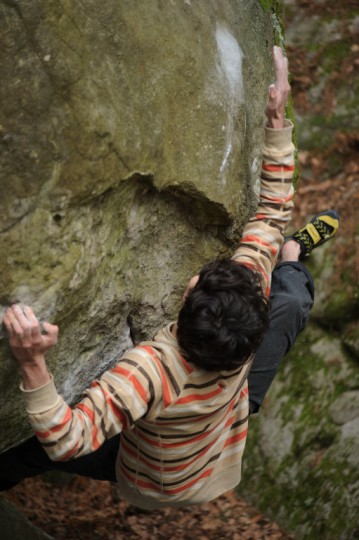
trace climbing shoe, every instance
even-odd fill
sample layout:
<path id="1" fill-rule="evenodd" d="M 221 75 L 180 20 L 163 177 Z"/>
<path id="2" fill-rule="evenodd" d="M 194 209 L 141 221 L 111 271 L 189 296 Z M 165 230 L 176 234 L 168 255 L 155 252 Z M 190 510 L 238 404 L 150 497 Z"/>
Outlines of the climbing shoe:
<path id="1" fill-rule="evenodd" d="M 301 248 L 301 252 L 300 259 L 306 258 L 310 255 L 313 249 L 321 245 L 335 235 L 339 226 L 339 214 L 333 210 L 328 210 L 318 214 L 302 228 L 297 231 L 286 240 L 294 240 L 300 244 Z"/>

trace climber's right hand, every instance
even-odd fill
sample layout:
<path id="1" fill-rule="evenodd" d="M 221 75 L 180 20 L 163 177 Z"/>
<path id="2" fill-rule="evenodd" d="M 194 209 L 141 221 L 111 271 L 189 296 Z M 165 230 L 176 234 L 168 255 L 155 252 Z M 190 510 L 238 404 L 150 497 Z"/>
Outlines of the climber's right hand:
<path id="1" fill-rule="evenodd" d="M 275 67 L 276 79 L 275 83 L 269 86 L 268 93 L 268 100 L 266 109 L 267 123 L 267 127 L 276 129 L 280 129 L 284 127 L 285 110 L 287 99 L 291 89 L 288 80 L 288 62 L 280 47 L 276 46 L 273 49 L 273 55 Z"/>

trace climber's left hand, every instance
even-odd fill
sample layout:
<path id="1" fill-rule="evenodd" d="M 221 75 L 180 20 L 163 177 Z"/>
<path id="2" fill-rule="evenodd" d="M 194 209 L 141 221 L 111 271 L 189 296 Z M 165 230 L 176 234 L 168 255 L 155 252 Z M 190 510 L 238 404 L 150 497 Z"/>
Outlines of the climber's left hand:
<path id="1" fill-rule="evenodd" d="M 10 346 L 14 356 L 17 360 L 24 383 L 25 388 L 35 388 L 44 384 L 50 380 L 50 376 L 46 368 L 45 357 L 46 352 L 57 343 L 58 334 L 59 330 L 57 326 L 46 322 L 42 324 L 46 334 L 41 334 L 41 326 L 32 309 L 28 306 L 21 307 L 16 304 L 7 309 L 3 318 L 3 323 L 7 332 Z"/>

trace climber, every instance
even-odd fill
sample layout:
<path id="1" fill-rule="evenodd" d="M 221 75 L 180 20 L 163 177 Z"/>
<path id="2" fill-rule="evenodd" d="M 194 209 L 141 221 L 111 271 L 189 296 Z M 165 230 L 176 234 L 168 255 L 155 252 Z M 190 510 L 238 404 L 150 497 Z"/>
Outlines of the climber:
<path id="1" fill-rule="evenodd" d="M 338 228 L 338 215 L 333 211 L 322 212 L 283 242 L 283 231 L 290 218 L 292 205 L 293 145 L 291 141 L 292 124 L 284 118 L 286 101 L 289 92 L 287 62 L 280 48 L 274 47 L 276 82 L 269 90 L 259 205 L 257 211 L 246 226 L 239 246 L 230 260 L 219 260 L 209 263 L 189 283 L 177 321 L 160 330 L 153 340 L 140 343 L 129 351 L 85 391 L 80 402 L 71 409 L 56 391 L 53 379 L 46 367 L 45 354 L 57 341 L 58 327 L 44 323 L 46 334 L 42 334 L 40 325 L 30 307 L 11 306 L 7 311 L 3 321 L 9 336 L 9 342 L 22 376 L 21 388 L 30 422 L 36 436 L 0 455 L 0 490 L 8 489 L 23 479 L 53 469 L 66 471 L 97 479 L 117 482 L 121 494 L 137 507 L 153 509 L 165 506 L 178 506 L 211 500 L 239 483 L 249 415 L 257 412 L 282 360 L 305 325 L 313 302 L 314 289 L 312 277 L 302 262 L 313 250 L 333 236 Z"/>

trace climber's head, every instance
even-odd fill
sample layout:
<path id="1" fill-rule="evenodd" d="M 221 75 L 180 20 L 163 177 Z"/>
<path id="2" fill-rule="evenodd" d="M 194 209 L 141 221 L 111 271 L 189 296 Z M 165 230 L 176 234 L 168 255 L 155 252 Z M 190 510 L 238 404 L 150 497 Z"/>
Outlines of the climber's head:
<path id="1" fill-rule="evenodd" d="M 262 340 L 269 323 L 269 303 L 262 290 L 258 275 L 247 267 L 230 259 L 223 259 L 214 261 L 203 267 L 198 277 L 192 279 L 184 297 L 184 302 L 179 314 L 177 332 L 178 342 L 186 358 L 198 366 L 210 371 L 221 370 L 233 370 L 243 365 L 258 347 Z"/>

